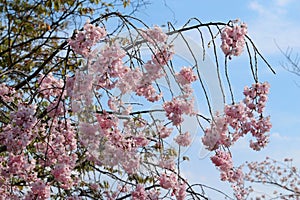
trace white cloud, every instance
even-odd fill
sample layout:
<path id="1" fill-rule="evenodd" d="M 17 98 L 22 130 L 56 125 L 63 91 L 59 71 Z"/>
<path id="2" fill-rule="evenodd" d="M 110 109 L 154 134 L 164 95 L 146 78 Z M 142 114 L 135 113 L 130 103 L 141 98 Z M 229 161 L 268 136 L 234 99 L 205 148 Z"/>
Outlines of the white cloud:
<path id="1" fill-rule="evenodd" d="M 268 10 L 264 8 L 262 4 L 260 4 L 256 1 L 252 1 L 251 3 L 250 1 L 249 7 L 250 9 L 257 12 L 261 15 L 270 15 L 270 11 L 269 13 Z"/>
<path id="2" fill-rule="evenodd" d="M 293 2 L 295 0 L 276 0 L 276 5 L 281 6 L 285 6 Z"/>
<path id="3" fill-rule="evenodd" d="M 275 139 L 276 140 L 282 140 L 280 141 L 285 140 L 286 141 L 290 139 L 289 137 L 285 135 L 281 135 L 280 133 L 276 132 L 277 133 L 272 133 L 271 136 L 271 140 Z"/>
<path id="4" fill-rule="evenodd" d="M 299 38 L 300 28 L 297 21 L 295 19 L 291 18 L 291 14 L 286 6 L 293 1 L 290 0 L 272 0 L 274 1 L 261 3 L 257 1 L 253 1 L 249 3 L 249 8 L 254 12 L 253 16 L 256 16 L 248 24 L 250 36 L 253 38 L 259 49 L 266 53 L 270 54 L 279 53 L 279 51 L 274 41 L 278 43 L 280 47 L 286 48 L 289 46 L 296 48 L 300 48 L 300 42 Z"/>

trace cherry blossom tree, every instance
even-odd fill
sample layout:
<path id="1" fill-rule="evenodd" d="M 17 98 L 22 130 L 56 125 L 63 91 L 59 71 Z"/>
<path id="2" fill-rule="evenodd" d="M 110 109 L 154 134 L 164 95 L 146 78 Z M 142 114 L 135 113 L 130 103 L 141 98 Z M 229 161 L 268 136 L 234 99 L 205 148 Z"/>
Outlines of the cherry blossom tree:
<path id="1" fill-rule="evenodd" d="M 6 21 L 1 34 L 1 74 L 0 101 L 1 105 L 0 140 L 0 199 L 179 199 L 208 199 L 202 183 L 192 185 L 183 175 L 181 165 L 190 159 L 183 151 L 193 144 L 192 133 L 185 128 L 184 123 L 192 119 L 198 128 L 196 134 L 201 134 L 203 144 L 208 151 L 212 152 L 211 161 L 220 172 L 220 180 L 228 182 L 233 188 L 234 199 L 246 199 L 252 189 L 245 184 L 245 180 L 257 181 L 251 178 L 252 174 L 259 173 L 255 164 L 248 165 L 251 171 L 247 174 L 242 168 L 234 164 L 231 148 L 239 139 L 246 136 L 252 138 L 249 142 L 249 148 L 258 151 L 265 147 L 269 141 L 268 133 L 271 128 L 270 117 L 264 113 L 270 86 L 267 82 L 259 80 L 257 59 L 261 59 L 270 70 L 274 72 L 247 34 L 247 25 L 239 20 L 233 20 L 226 23 L 217 22 L 203 23 L 196 19 L 192 19 L 177 29 L 169 22 L 164 31 L 160 26 L 149 27 L 137 18 L 114 11 L 112 4 L 99 1 L 47 1 L 46 6 L 42 7 L 36 2 L 21 1 L 24 10 L 16 5 L 16 1 L 5 1 L 1 9 Z M 249 70 L 254 83 L 243 88 L 243 99 L 236 99 L 229 76 L 228 68 L 231 60 L 236 59 L 243 53 L 250 62 L 242 70 Z M 214 62 L 209 70 L 215 73 L 217 86 L 220 91 L 222 110 L 217 110 L 212 104 L 214 97 L 209 94 L 213 92 L 208 87 L 198 55 L 185 33 L 189 31 L 195 31 L 200 39 L 196 42 L 200 50 L 201 60 L 206 62 L 212 54 Z M 183 41 L 181 49 L 192 57 L 190 67 L 177 64 L 175 56 L 181 53 L 175 51 L 178 40 Z M 125 7 L 139 5 L 140 1 L 123 1 L 112 2 Z M 202 93 L 201 110 L 197 107 L 197 99 Z M 76 23 L 84 20 L 81 27 Z M 92 9 L 88 5 L 99 5 Z M 29 19 L 20 22 L 25 16 Z"/>

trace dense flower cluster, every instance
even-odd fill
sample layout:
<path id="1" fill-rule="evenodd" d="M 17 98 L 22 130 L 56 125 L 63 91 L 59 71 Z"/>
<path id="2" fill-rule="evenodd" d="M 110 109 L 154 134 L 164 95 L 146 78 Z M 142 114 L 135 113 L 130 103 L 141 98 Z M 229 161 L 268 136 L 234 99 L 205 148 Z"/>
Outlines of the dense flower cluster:
<path id="1" fill-rule="evenodd" d="M 233 165 L 232 158 L 229 152 L 221 151 L 222 150 L 217 150 L 215 155 L 211 157 L 212 162 L 214 163 L 216 167 L 218 167 L 221 171 L 221 180 L 225 181 L 226 180 L 230 182 L 237 182 L 242 180 L 243 176 L 242 172 L 240 170 L 234 171 L 233 169 Z"/>
<path id="2" fill-rule="evenodd" d="M 172 189 L 172 197 L 173 195 L 175 196 L 177 200 L 184 200 L 186 196 L 186 183 L 177 179 L 178 178 L 176 174 L 172 173 L 168 174 L 164 173 L 160 175 L 159 179 L 159 183 L 162 188 L 167 189 Z"/>
<path id="3" fill-rule="evenodd" d="M 11 123 L 6 125 L 2 130 L 0 133 L 0 137 L 1 139 L 0 144 L 5 145 L 8 150 L 15 153 L 22 151 L 27 145 L 31 143 L 32 140 L 36 137 L 36 133 L 37 131 L 35 126 L 37 122 L 37 118 L 34 116 L 36 107 L 37 106 L 33 105 L 19 104 L 17 110 L 10 113 L 10 117 Z"/>
<path id="4" fill-rule="evenodd" d="M 70 120 L 62 120 L 61 116 L 67 113 L 64 111 L 60 111 L 59 106 L 52 106 L 59 102 L 63 106 L 62 100 L 66 97 L 63 91 L 63 82 L 54 77 L 51 73 L 46 76 L 41 75 L 38 81 L 39 85 L 38 91 L 43 100 L 51 103 L 45 107 L 52 119 L 51 120 L 41 121 L 37 119 L 37 105 L 33 104 L 28 105 L 24 102 L 21 103 L 21 99 L 19 95 L 14 95 L 14 91 L 3 90 L 3 97 L 7 100 L 14 100 L 18 102 L 18 105 L 14 111 L 11 111 L 9 116 L 11 123 L 2 125 L 2 131 L 0 135 L 1 140 L 0 145 L 6 147 L 8 156 L 7 159 L 0 160 L 0 171 L 2 175 L 2 182 L 0 191 L 8 190 L 0 194 L 6 199 L 10 199 L 19 198 L 18 195 L 13 195 L 8 188 L 12 187 L 10 182 L 11 178 L 20 181 L 25 181 L 28 185 L 27 193 L 23 194 L 24 199 L 46 199 L 50 197 L 50 186 L 52 183 L 43 178 L 39 177 L 37 170 L 41 167 L 45 168 L 44 173 L 52 174 L 54 179 L 53 182 L 58 182 L 61 188 L 68 189 L 72 187 L 74 182 L 71 176 L 71 171 L 74 170 L 77 159 L 77 155 L 73 153 L 77 148 L 75 135 L 75 131 L 71 124 Z M 32 148 L 35 149 L 33 154 L 28 150 Z"/>
<path id="5" fill-rule="evenodd" d="M 176 79 L 179 84 L 184 85 L 190 84 L 195 81 L 197 80 L 197 76 L 193 73 L 192 68 L 188 67 L 183 67 L 179 73 L 176 73 Z"/>
<path id="6" fill-rule="evenodd" d="M 40 75 L 39 80 L 39 86 L 38 90 L 41 95 L 43 95 L 43 97 L 49 100 L 50 100 L 50 97 L 59 97 L 62 95 L 64 95 L 64 93 L 62 93 L 62 89 L 64 85 L 63 81 L 61 78 L 60 80 L 54 77 L 52 73 L 50 73 L 46 75 Z"/>
<path id="7" fill-rule="evenodd" d="M 207 149 L 211 151 L 214 150 L 218 149 L 221 145 L 228 147 L 231 145 L 231 141 L 227 134 L 228 132 L 228 125 L 225 118 L 224 117 L 217 114 L 214 118 L 214 122 L 212 124 L 211 122 L 211 127 L 206 129 L 204 137 L 202 139 L 203 144 L 205 145 Z"/>
<path id="8" fill-rule="evenodd" d="M 185 132 L 187 133 L 181 134 L 179 135 L 175 138 L 174 139 L 176 142 L 177 143 L 181 146 L 189 146 L 191 144 L 192 140 L 189 132 Z"/>
<path id="9" fill-rule="evenodd" d="M 176 79 L 178 83 L 182 86 L 182 89 L 183 95 L 182 95 L 175 97 L 170 101 L 164 102 L 163 107 L 166 113 L 167 118 L 172 121 L 173 125 L 177 126 L 181 124 L 183 121 L 183 114 L 189 115 L 191 116 L 195 114 L 194 103 L 194 99 L 192 95 L 193 91 L 191 87 L 191 83 L 197 80 L 197 78 L 194 74 L 191 68 L 189 68 L 183 67 L 179 73 L 176 73 Z"/>
<path id="10" fill-rule="evenodd" d="M 146 200 L 148 198 L 145 190 L 143 186 L 144 185 L 139 184 L 136 186 L 136 190 L 131 193 L 132 197 L 133 200 Z"/>
<path id="11" fill-rule="evenodd" d="M 26 195 L 25 200 L 30 200 L 34 199 L 38 197 L 38 199 L 46 199 L 50 198 L 50 186 L 44 182 L 40 180 L 36 181 L 37 182 L 32 183 L 31 187 L 31 191 Z"/>
<path id="12" fill-rule="evenodd" d="M 141 32 L 142 37 L 148 41 L 149 42 L 153 44 L 165 43 L 166 42 L 168 37 L 167 36 L 161 29 L 159 26 L 155 26 L 151 29 L 143 30 Z"/>
<path id="13" fill-rule="evenodd" d="M 270 117 L 263 117 L 262 114 L 266 103 L 267 97 L 269 90 L 269 85 L 266 81 L 265 83 L 259 83 L 253 84 L 251 88 L 245 87 L 244 92 L 245 97 L 243 101 L 237 104 L 231 105 L 226 105 L 224 109 L 224 116 L 218 115 L 215 118 L 210 127 L 205 130 L 205 134 L 202 140 L 209 150 L 213 150 L 218 149 L 221 144 L 228 147 L 240 138 L 249 133 L 256 138 L 256 142 L 250 141 L 250 147 L 255 150 L 259 150 L 264 147 L 265 147 L 268 142 L 268 136 L 267 134 L 271 128 Z M 232 131 L 231 135 L 228 131 Z"/>
<path id="14" fill-rule="evenodd" d="M 6 83 L 1 83 L 0 86 L 0 96 L 2 100 L 6 102 L 10 102 L 14 100 L 15 96 L 16 98 L 17 96 L 18 95 L 13 87 L 10 87 L 5 84 Z"/>
<path id="15" fill-rule="evenodd" d="M 221 43 L 221 48 L 226 56 L 230 56 L 229 57 L 233 55 L 235 56 L 239 56 L 242 52 L 245 44 L 245 36 L 247 33 L 247 25 L 244 23 L 239 23 L 239 21 L 237 20 L 233 22 L 233 26 L 227 26 L 222 30 L 221 35 L 222 45 Z"/>
<path id="16" fill-rule="evenodd" d="M 250 147 L 255 150 L 259 151 L 261 148 L 265 147 L 268 142 L 268 136 L 267 134 L 271 128 L 270 117 L 263 117 L 262 113 L 265 106 L 269 89 L 269 85 L 266 81 L 265 83 L 254 83 L 251 88 L 245 86 L 244 91 L 245 98 L 242 102 L 231 105 L 227 105 L 225 106 L 223 115 L 217 113 L 212 122 L 210 127 L 206 129 L 202 141 L 206 148 L 211 151 L 216 150 L 216 155 L 211 157 L 212 162 L 221 170 L 221 180 L 230 182 L 236 184 L 232 186 L 235 192 L 237 199 L 244 199 L 249 192 L 243 186 L 243 174 L 240 168 L 234 170 L 231 154 L 222 150 L 222 146 L 228 148 L 234 144 L 238 139 L 250 133 L 256 140 L 254 143 L 251 139 L 250 142 Z"/>
<path id="17" fill-rule="evenodd" d="M 69 44 L 75 52 L 84 56 L 84 57 L 88 57 L 91 51 L 91 47 L 96 44 L 99 40 L 104 38 L 107 34 L 104 28 L 96 26 L 87 22 L 84 26 L 84 30 L 82 31 L 77 31 L 75 34 L 74 38 L 68 40 Z"/>
<path id="18" fill-rule="evenodd" d="M 220 171 L 220 179 L 223 181 L 227 181 L 231 183 L 232 183 L 232 187 L 235 193 L 235 197 L 239 200 L 245 199 L 249 192 L 245 187 L 244 189 L 244 175 L 241 168 L 234 168 L 232 158 L 230 153 L 222 150 L 217 150 L 215 155 L 211 157 L 211 160 Z"/>
<path id="19" fill-rule="evenodd" d="M 173 125 L 177 126 L 180 125 L 183 121 L 183 114 L 189 115 L 193 115 L 194 113 L 194 103 L 193 99 L 189 100 L 188 100 L 182 96 L 178 96 L 180 97 L 175 97 L 170 101 L 164 103 L 163 106 L 163 107 L 166 112 L 166 117 L 167 115 L 168 119 L 172 121 Z"/>
<path id="20" fill-rule="evenodd" d="M 0 84 L 1 123 L 0 124 L 0 199 L 59 199 L 76 200 L 88 198 L 97 199 L 152 199 L 173 198 L 179 200 L 196 197 L 205 198 L 205 193 L 201 194 L 194 190 L 195 185 L 189 185 L 180 172 L 181 162 L 189 159 L 180 149 L 191 145 L 192 139 L 191 132 L 187 131 L 182 123 L 185 115 L 196 116 L 192 85 L 200 76 L 199 70 L 195 76 L 196 67 L 183 67 L 177 72 L 171 61 L 174 54 L 173 45 L 168 42 L 168 36 L 157 26 L 151 29 L 138 31 L 141 35 L 130 39 L 137 42 L 138 46 L 127 46 L 127 41 L 113 37 L 113 32 L 105 41 L 106 33 L 105 29 L 86 22 L 82 31 L 77 31 L 68 42 L 73 51 L 87 58 L 76 71 L 61 71 L 55 68 L 45 68 L 41 74 L 28 82 L 29 87 L 33 83 L 34 92 L 24 87 L 16 91 L 5 84 Z M 250 147 L 256 150 L 263 148 L 268 141 L 267 133 L 271 127 L 269 119 L 263 115 L 269 89 L 268 83 L 257 83 L 244 89 L 245 100 L 239 103 L 225 106 L 224 113 L 217 113 L 211 121 L 211 126 L 206 129 L 202 141 L 210 151 L 215 151 L 215 155 L 211 157 L 211 161 L 220 171 L 222 180 L 231 183 L 237 199 L 243 199 L 249 192 L 243 188 L 244 175 L 240 168 L 234 168 L 230 147 L 241 137 L 249 133 L 255 138 L 256 142 L 250 141 Z M 233 26 L 224 28 L 222 32 L 222 48 L 226 56 L 239 55 L 245 42 L 244 37 L 247 31 L 246 25 L 234 22 Z M 152 53 L 145 61 L 140 48 L 139 43 L 146 43 Z M 160 85 L 160 80 L 166 80 L 170 94 L 163 96 L 164 86 Z M 99 50 L 92 50 L 93 46 L 102 39 L 105 44 Z M 174 94 L 177 88 L 181 94 Z M 200 126 L 202 121 L 197 118 Z M 172 86 L 172 81 L 177 82 Z M 162 114 L 162 118 L 156 117 Z M 257 166 L 253 164 L 249 168 Z"/>

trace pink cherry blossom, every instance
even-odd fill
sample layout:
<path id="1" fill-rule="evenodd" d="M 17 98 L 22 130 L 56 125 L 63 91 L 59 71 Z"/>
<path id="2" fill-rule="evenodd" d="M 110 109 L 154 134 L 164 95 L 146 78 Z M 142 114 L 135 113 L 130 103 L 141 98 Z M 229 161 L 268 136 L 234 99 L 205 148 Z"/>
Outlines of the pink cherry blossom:
<path id="1" fill-rule="evenodd" d="M 222 45 L 221 43 L 221 48 L 226 56 L 230 56 L 229 57 L 233 55 L 235 56 L 239 56 L 242 52 L 245 44 L 245 36 L 247 33 L 247 25 L 244 23 L 239 23 L 238 19 L 237 21 L 233 21 L 233 25 L 231 26 L 227 26 L 222 30 L 221 35 Z"/>
<path id="2" fill-rule="evenodd" d="M 210 150 L 215 150 L 217 149 L 222 145 L 229 147 L 231 143 L 230 139 L 227 135 L 228 129 L 228 125 L 226 122 L 226 118 L 225 118 L 221 116 L 217 115 L 214 117 L 214 121 L 212 121 L 211 126 L 205 130 L 204 135 L 202 138 L 202 141 L 206 148 Z"/>
<path id="3" fill-rule="evenodd" d="M 165 45 L 161 47 L 160 47 L 152 57 L 153 64 L 154 63 L 158 65 L 167 65 L 168 61 L 170 61 L 172 58 L 175 52 L 173 50 L 172 46 Z"/>
<path id="4" fill-rule="evenodd" d="M 159 26 L 155 26 L 151 29 L 143 30 L 141 32 L 142 37 L 148 41 L 149 42 L 153 44 L 161 43 L 165 43 L 167 39 L 167 35 L 163 32 Z"/>
<path id="5" fill-rule="evenodd" d="M 50 186 L 44 183 L 43 181 L 39 180 L 35 182 L 31 185 L 31 189 L 32 193 L 35 197 L 35 198 L 40 199 L 46 199 L 50 198 Z"/>
<path id="6" fill-rule="evenodd" d="M 177 184 L 177 178 L 175 174 L 173 173 L 172 173 L 169 175 L 168 175 L 164 173 L 160 175 L 159 182 L 160 186 L 165 189 L 169 189 L 174 188 Z"/>
<path id="7" fill-rule="evenodd" d="M 183 67 L 179 73 L 176 73 L 176 79 L 179 84 L 184 85 L 189 84 L 197 80 L 197 76 L 193 74 L 192 68 L 188 67 L 187 69 L 187 67 Z"/>
<path id="8" fill-rule="evenodd" d="M 178 135 L 176 138 L 173 139 L 177 142 L 175 143 L 177 143 L 181 146 L 185 146 L 186 147 L 190 145 L 192 141 L 192 140 L 191 136 L 189 132 L 187 132 L 183 134 Z"/>
<path id="9" fill-rule="evenodd" d="M 74 38 L 72 38 L 68 40 L 69 44 L 71 47 L 75 52 L 76 53 L 83 55 L 84 57 L 88 57 L 91 51 L 91 47 L 96 44 L 99 40 L 104 38 L 107 34 L 104 28 L 94 26 L 88 22 L 87 22 L 84 27 L 84 30 L 82 31 L 77 31 L 75 34 Z"/>
<path id="10" fill-rule="evenodd" d="M 131 194 L 132 195 L 132 199 L 134 200 L 144 200 L 148 199 L 147 196 L 146 192 L 143 185 L 139 184 L 136 186 L 135 192 L 134 190 Z"/>
<path id="11" fill-rule="evenodd" d="M 188 100 L 182 96 L 177 96 L 179 97 L 174 97 L 171 101 L 165 102 L 163 105 L 164 110 L 166 111 L 166 115 L 168 118 L 168 119 L 172 121 L 173 125 L 178 126 L 176 125 L 180 125 L 183 121 L 183 117 L 182 116 L 183 114 L 192 115 L 194 114 L 194 108 L 193 103 L 194 105 L 193 99 Z"/>

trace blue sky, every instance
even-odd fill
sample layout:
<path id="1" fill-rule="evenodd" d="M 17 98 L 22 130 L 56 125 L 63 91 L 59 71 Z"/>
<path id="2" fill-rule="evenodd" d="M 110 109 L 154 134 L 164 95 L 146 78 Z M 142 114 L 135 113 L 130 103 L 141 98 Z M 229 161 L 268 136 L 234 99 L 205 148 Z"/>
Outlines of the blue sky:
<path id="1" fill-rule="evenodd" d="M 280 159 L 287 157 L 293 157 L 296 165 L 300 167 L 300 150 L 299 146 L 300 138 L 300 107 L 299 103 L 300 95 L 300 77 L 293 75 L 282 68 L 282 64 L 287 62 L 276 46 L 275 41 L 284 50 L 289 47 L 293 49 L 295 54 L 300 52 L 300 42 L 299 38 L 300 30 L 299 22 L 300 18 L 300 1 L 296 0 L 268 0 L 222 1 L 212 0 L 208 1 L 194 0 L 155 0 L 145 9 L 136 15 L 142 19 L 150 26 L 155 24 L 160 25 L 165 24 L 169 21 L 179 27 L 186 22 L 189 18 L 196 17 L 203 22 L 213 22 L 217 21 L 224 22 L 238 18 L 247 23 L 249 35 L 278 74 L 274 75 L 264 65 L 260 65 L 260 81 L 268 81 L 271 85 L 271 91 L 267 107 L 267 111 L 271 116 L 273 127 L 271 131 L 271 140 L 269 146 L 265 149 L 258 153 L 250 150 L 246 141 L 242 141 L 232 148 L 237 163 L 242 162 L 250 158 L 253 159 L 261 160 L 268 155 L 273 158 Z M 210 163 L 208 158 L 202 155 L 206 155 L 202 149 L 199 141 L 200 135 L 196 144 L 187 152 L 198 156 L 197 160 L 185 165 L 185 172 L 188 178 L 196 182 L 202 182 L 227 190 L 227 186 L 218 182 L 218 173 Z M 240 85 L 239 79 L 244 79 L 237 73 L 243 73 L 243 65 L 248 66 L 247 60 L 242 55 L 241 58 L 235 58 L 230 64 L 235 78 L 233 87 L 238 91 L 242 89 L 244 85 Z"/>

